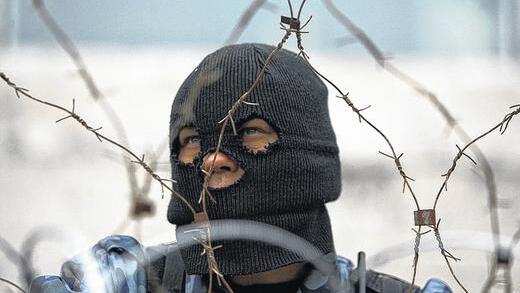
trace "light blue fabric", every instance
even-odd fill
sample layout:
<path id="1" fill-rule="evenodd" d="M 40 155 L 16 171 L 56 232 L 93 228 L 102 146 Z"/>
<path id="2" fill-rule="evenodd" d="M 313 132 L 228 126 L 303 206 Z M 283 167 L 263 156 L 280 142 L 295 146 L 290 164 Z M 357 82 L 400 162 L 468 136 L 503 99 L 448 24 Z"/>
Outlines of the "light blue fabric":
<path id="1" fill-rule="evenodd" d="M 35 279 L 31 284 L 30 293 L 54 293 L 77 292 L 88 293 L 92 292 L 121 293 L 146 293 L 147 284 L 146 281 L 145 266 L 146 258 L 143 247 L 132 237 L 115 235 L 101 240 L 86 254 L 77 256 L 65 263 L 62 267 L 60 277 L 56 276 L 41 276 Z"/>
<path id="2" fill-rule="evenodd" d="M 452 293 L 452 291 L 448 286 L 448 285 L 441 281 L 442 280 L 434 279 L 430 279 L 426 284 L 422 292 L 425 293 Z"/>
<path id="3" fill-rule="evenodd" d="M 147 293 L 146 267 L 149 261 L 144 248 L 133 237 L 116 235 L 108 237 L 100 241 L 86 254 L 75 257 L 63 265 L 60 276 L 40 276 L 31 283 L 30 293 L 71 293 L 75 292 L 86 293 L 102 292 L 111 293 Z M 317 270 L 313 270 L 304 281 L 298 293 L 324 293 L 331 292 L 331 286 L 329 276 L 323 274 Z M 345 292 L 349 285 L 349 277 L 355 269 L 351 261 L 342 257 L 338 257 L 331 253 L 322 257 L 324 261 L 336 265 L 341 287 Z M 187 275 L 185 286 L 185 293 L 203 293 L 207 291 L 206 286 L 199 275 Z M 430 279 L 421 293 L 452 293 L 451 289 L 444 283 L 437 279 Z"/>

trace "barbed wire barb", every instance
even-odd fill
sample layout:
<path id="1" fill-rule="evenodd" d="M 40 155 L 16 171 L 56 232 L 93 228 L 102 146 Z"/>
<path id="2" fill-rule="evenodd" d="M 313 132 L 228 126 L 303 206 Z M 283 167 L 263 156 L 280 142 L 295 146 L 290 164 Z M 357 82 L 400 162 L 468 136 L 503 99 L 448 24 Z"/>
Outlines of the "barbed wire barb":
<path id="1" fill-rule="evenodd" d="M 352 110 L 358 115 L 359 121 L 361 124 L 362 120 L 360 115 L 360 111 L 361 112 L 371 107 L 371 105 L 369 105 L 361 109 L 358 109 L 353 103 L 350 99 L 349 96 L 350 93 L 348 91 L 345 95 L 337 96 L 339 98 L 343 99 Z"/>
<path id="2" fill-rule="evenodd" d="M 506 114 L 503 120 L 503 125 L 501 125 L 499 130 L 500 132 L 500 134 L 504 134 L 508 127 L 513 117 L 520 112 L 520 104 L 516 105 L 514 105 L 509 107 L 510 109 L 519 108 L 514 111 L 510 113 Z"/>
<path id="3" fill-rule="evenodd" d="M 241 102 L 247 105 L 254 106 L 258 106 L 261 104 L 254 102 L 250 102 L 245 101 Z"/>
<path id="4" fill-rule="evenodd" d="M 469 155 L 462 151 L 460 147 L 457 144 L 456 146 L 457 148 L 461 154 L 467 158 L 475 165 L 477 165 L 477 162 Z"/>

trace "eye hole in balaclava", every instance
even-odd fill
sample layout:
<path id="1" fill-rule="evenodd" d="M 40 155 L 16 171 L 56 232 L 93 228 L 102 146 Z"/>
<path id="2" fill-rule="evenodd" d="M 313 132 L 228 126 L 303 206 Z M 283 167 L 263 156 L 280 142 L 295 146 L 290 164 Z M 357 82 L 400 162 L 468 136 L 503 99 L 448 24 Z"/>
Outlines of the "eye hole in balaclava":
<path id="1" fill-rule="evenodd" d="M 252 154 L 264 153 L 267 152 L 269 145 L 270 145 L 278 141 L 278 133 L 268 122 L 261 118 L 251 118 L 242 124 L 238 131 L 242 142 L 242 146 Z"/>
<path id="2" fill-rule="evenodd" d="M 198 156 L 201 151 L 201 139 L 198 132 L 196 128 L 192 127 L 186 127 L 182 128 L 176 141 L 178 148 L 178 153 L 177 157 L 180 162 L 184 164 L 194 164 L 194 159 Z"/>

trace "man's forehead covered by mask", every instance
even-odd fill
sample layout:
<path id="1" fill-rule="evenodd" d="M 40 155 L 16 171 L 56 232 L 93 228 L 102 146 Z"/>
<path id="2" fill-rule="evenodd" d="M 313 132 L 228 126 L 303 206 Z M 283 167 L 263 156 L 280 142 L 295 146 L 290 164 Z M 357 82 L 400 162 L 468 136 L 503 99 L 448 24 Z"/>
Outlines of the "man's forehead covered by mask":
<path id="1" fill-rule="evenodd" d="M 179 90 L 174 102 L 171 115 L 172 126 L 170 135 L 171 139 L 176 138 L 180 129 L 185 126 L 194 126 L 202 133 L 220 132 L 220 126 L 218 122 L 222 120 L 236 101 L 250 88 L 274 47 L 258 44 L 245 44 L 224 47 L 206 57 L 187 78 Z M 281 50 L 267 67 L 259 85 L 252 92 L 245 101 L 256 105 L 242 104 L 232 117 L 237 122 L 256 116 L 267 120 L 286 135 L 295 135 L 302 139 L 315 140 L 321 138 L 324 142 L 334 136 L 331 128 L 313 122 L 324 120 L 328 122 L 329 116 L 327 105 L 327 91 L 326 87 L 298 55 L 286 50 Z M 335 143 L 330 145 L 335 148 Z M 231 126 L 227 130 L 232 131 Z"/>
<path id="2" fill-rule="evenodd" d="M 341 177 L 338 150 L 328 111 L 326 87 L 299 56 L 282 48 L 272 60 L 258 85 L 233 115 L 233 120 L 238 128 L 250 119 L 257 118 L 265 120 L 278 134 L 278 140 L 267 147 L 266 152 L 253 153 L 244 148 L 239 135 L 235 135 L 230 124 L 226 129 L 220 151 L 236 161 L 245 172 L 239 181 L 226 188 L 210 190 L 217 203 L 208 203 L 208 215 L 210 219 L 248 219 L 280 227 L 305 239 L 325 253 L 333 251 L 333 245 L 329 219 L 324 204 L 337 198 L 341 188 Z M 173 102 L 170 125 L 172 176 L 177 182 L 173 187 L 197 208 L 204 176 L 200 170 L 202 158 L 216 150 L 221 126 L 218 122 L 224 118 L 233 105 L 252 85 L 274 47 L 260 44 L 243 44 L 224 47 L 207 56 L 182 84 Z M 223 274 L 242 274 L 268 270 L 300 261 L 301 257 L 271 246 L 247 241 L 225 241 L 223 249 L 215 252 Z M 183 127 L 195 128 L 200 138 L 200 152 L 191 165 L 178 160 L 179 147 L 178 134 Z M 168 212 L 169 221 L 179 226 L 191 223 L 193 219 L 191 212 L 176 198 L 172 197 Z M 200 249 L 184 249 L 183 256 L 189 272 L 200 273 L 208 272 L 204 259 L 199 256 Z M 255 255 L 255 260 L 239 261 L 241 255 Z M 178 241 L 184 237 L 177 232 Z"/>

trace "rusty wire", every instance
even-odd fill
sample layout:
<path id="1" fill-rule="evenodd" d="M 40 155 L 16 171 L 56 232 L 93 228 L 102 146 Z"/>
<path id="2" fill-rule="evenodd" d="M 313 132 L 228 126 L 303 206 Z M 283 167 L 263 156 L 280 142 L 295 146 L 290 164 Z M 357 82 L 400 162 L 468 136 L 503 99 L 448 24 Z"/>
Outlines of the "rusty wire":
<path id="1" fill-rule="evenodd" d="M 326 8 L 332 16 L 346 28 L 353 37 L 352 39 L 358 41 L 367 51 L 380 67 L 424 97 L 438 110 L 446 121 L 449 127 L 454 130 L 457 135 L 462 141 L 466 142 L 471 140 L 470 136 L 460 125 L 449 110 L 439 99 L 434 93 L 408 74 L 405 73 L 388 60 L 382 51 L 368 35 L 358 26 L 349 19 L 344 13 L 339 10 L 331 0 L 322 0 Z M 494 172 L 487 158 L 476 144 L 471 146 L 471 150 L 475 155 L 480 163 L 484 174 L 488 197 L 488 204 L 490 216 L 490 222 L 495 250 L 495 254 L 498 252 L 500 240 L 500 223 L 498 215 L 497 195 L 497 191 Z"/>
<path id="2" fill-rule="evenodd" d="M 361 112 L 369 107 L 359 109 L 353 104 L 348 95 L 343 92 L 335 84 L 313 67 L 309 60 L 309 57 L 304 50 L 301 35 L 303 32 L 300 30 L 307 25 L 311 18 L 302 26 L 300 26 L 300 18 L 303 7 L 306 1 L 303 1 L 298 12 L 297 18 L 294 18 L 294 12 L 290 0 L 288 1 L 291 17 L 285 24 L 289 25 L 287 28 L 282 22 L 281 27 L 286 32 L 280 43 L 272 52 L 252 85 L 235 103 L 228 112 L 228 114 L 218 123 L 222 124 L 216 151 L 218 154 L 222 142 L 224 131 L 229 123 L 236 135 L 236 129 L 232 115 L 259 82 L 262 75 L 275 53 L 280 50 L 283 45 L 292 33 L 296 33 L 297 45 L 299 53 L 312 70 L 337 90 L 341 96 L 340 96 L 347 104 L 358 116 L 360 122 L 363 121 L 373 128 L 385 141 L 388 145 L 392 154 L 390 155 L 383 152 L 379 152 L 383 155 L 393 159 L 399 174 L 403 180 L 403 192 L 408 189 L 415 203 L 418 211 L 420 207 L 416 196 L 410 183 L 413 179 L 406 174 L 403 168 L 400 160 L 403 154 L 397 155 L 393 145 L 385 134 L 364 116 Z M 206 194 L 212 200 L 211 192 L 209 194 L 208 185 L 209 179 L 211 178 L 215 161 L 215 156 L 209 170 L 202 170 L 205 175 L 204 183 L 199 200 L 202 204 L 203 209 L 203 213 L 206 213 Z M 434 231 L 439 244 L 439 248 L 447 263 L 449 269 L 454 278 L 465 292 L 468 292 L 456 276 L 449 262 L 448 258 L 458 260 L 443 248 L 443 245 L 437 225 L 436 224 Z M 416 272 L 419 253 L 418 248 L 421 234 L 419 229 L 417 233 L 416 246 L 416 253 L 414 259 L 414 275 L 411 288 L 415 279 Z M 210 249 L 212 244 L 209 244 Z"/>
<path id="3" fill-rule="evenodd" d="M 420 206 L 415 193 L 410 182 L 415 180 L 405 172 L 401 162 L 401 158 L 402 158 L 404 154 L 397 155 L 395 148 L 388 137 L 384 133 L 384 132 L 377 127 L 368 119 L 361 112 L 369 108 L 369 106 L 362 108 L 356 107 L 350 98 L 348 92 L 344 93 L 338 86 L 325 76 L 318 71 L 310 62 L 306 54 L 301 54 L 308 65 L 314 72 L 322 78 L 333 87 L 337 90 L 340 95 L 341 96 L 337 96 L 346 102 L 346 103 L 357 116 L 360 122 L 364 122 L 367 124 L 381 136 L 389 147 L 391 154 L 386 153 L 381 151 L 379 153 L 393 160 L 397 170 L 399 174 L 403 180 L 403 191 L 408 190 L 418 210 L 420 210 Z"/>
<path id="4" fill-rule="evenodd" d="M 153 176 L 146 176 L 141 184 L 136 184 L 137 190 L 131 192 L 131 203 L 128 217 L 126 217 L 112 230 L 111 234 L 122 234 L 133 222 L 134 226 L 134 237 L 139 240 L 141 239 L 141 222 L 144 217 L 153 215 L 155 211 L 155 206 L 152 200 L 148 196 L 151 190 L 153 180 Z M 156 152 L 150 152 L 150 169 L 154 170 L 158 170 L 159 161 L 159 157 L 165 150 L 168 145 L 168 140 L 164 140 L 157 148 Z M 171 180 L 163 178 L 166 182 Z M 127 164 L 126 160 L 123 164 Z"/>
<path id="5" fill-rule="evenodd" d="M 447 121 L 449 126 L 455 128 L 458 123 L 446 106 L 441 102 L 435 94 L 410 76 L 406 74 L 389 62 L 387 57 L 383 53 L 382 51 L 368 35 L 367 33 L 354 23 L 343 13 L 339 10 L 331 0 L 322 0 L 322 2 L 331 15 L 348 30 L 351 35 L 366 49 L 378 65 L 409 86 L 424 97 L 428 98 L 431 102 L 443 116 Z M 462 138 L 465 140 L 470 137 L 466 135 Z"/>
<path id="6" fill-rule="evenodd" d="M 462 148 L 457 145 L 458 151 L 454 158 L 450 167 L 447 172 L 443 174 L 444 180 L 441 185 L 437 193 L 433 207 L 435 209 L 437 205 L 439 199 L 443 191 L 447 191 L 448 180 L 450 179 L 452 174 L 455 170 L 458 161 L 464 156 L 470 159 L 473 163 L 477 163 L 468 155 L 464 153 L 470 146 L 474 144 L 481 139 L 496 130 L 499 130 L 501 134 L 504 134 L 508 127 L 513 117 L 520 113 L 520 105 L 514 105 L 509 108 L 514 110 L 507 114 L 505 116 L 500 122 L 487 131 L 472 140 L 468 143 Z"/>
<path id="7" fill-rule="evenodd" d="M 391 155 L 381 152 L 380 153 L 387 157 L 393 159 L 400 176 L 403 178 L 403 189 L 406 188 L 410 192 L 418 210 L 422 210 L 421 209 L 409 181 L 413 179 L 406 175 L 400 162 L 401 155 L 397 156 L 394 148 L 387 136 L 378 128 L 373 124 L 360 112 L 366 108 L 361 109 L 357 108 L 349 98 L 348 93 L 344 94 L 336 85 L 313 67 L 306 54 L 301 54 L 312 69 L 339 92 L 342 98 L 352 110 L 357 114 L 360 121 L 364 121 L 380 135 L 384 138 L 393 154 Z M 444 176 L 446 178 L 435 200 L 434 211 L 440 194 L 447 187 L 447 181 L 454 170 L 456 165 L 456 162 L 463 156 L 470 158 L 472 162 L 476 162 L 463 152 L 477 141 L 495 130 L 499 129 L 501 134 L 502 134 L 506 131 L 509 124 L 514 116 L 520 113 L 520 105 L 515 105 L 510 108 L 518 108 L 507 114 L 500 123 L 499 123 L 490 130 L 476 138 L 462 148 L 462 150 L 460 147 L 452 167 Z M 440 251 L 445 260 L 451 275 L 461 288 L 466 292 L 468 291 L 456 275 L 449 260 L 459 261 L 459 259 L 455 257 L 445 249 L 440 235 L 438 223 L 436 225 L 430 226 L 435 233 L 436 239 L 438 243 Z M 413 277 L 410 291 L 413 287 L 417 270 L 418 255 L 418 249 L 415 250 L 413 265 Z M 420 238 L 422 234 L 416 232 L 416 238 Z M 420 239 L 415 242 L 420 242 Z"/>
<path id="8" fill-rule="evenodd" d="M 416 235 L 414 243 L 414 256 L 412 265 L 413 273 L 413 280 L 415 280 L 419 258 L 420 241 L 422 236 L 432 231 L 430 230 L 429 230 L 425 232 L 421 232 L 422 226 L 419 226 L 417 230 L 412 228 L 412 230 L 415 234 Z M 410 287 L 413 288 L 413 285 Z"/>
<path id="9" fill-rule="evenodd" d="M 208 292 L 209 293 L 213 292 L 213 274 L 217 275 L 217 282 L 220 287 L 224 287 L 227 291 L 233 293 L 232 288 L 226 280 L 221 272 L 214 254 L 214 251 L 217 249 L 222 248 L 222 245 L 212 246 L 211 243 L 209 226 L 206 226 L 205 229 L 199 231 L 199 238 L 194 238 L 203 248 L 202 255 L 206 255 L 207 263 L 209 271 Z"/>
<path id="10" fill-rule="evenodd" d="M 127 147 L 113 139 L 106 136 L 99 132 L 101 127 L 94 128 L 89 124 L 75 112 L 75 98 L 73 101 L 72 109 L 70 110 L 62 106 L 37 98 L 30 94 L 28 89 L 16 85 L 16 83 L 12 82 L 6 74 L 0 71 L 0 77 L 7 85 L 13 89 L 18 98 L 25 97 L 36 102 L 61 111 L 66 113 L 66 116 L 57 120 L 56 123 L 70 118 L 74 120 L 90 132 L 101 142 L 106 142 L 118 148 L 131 157 L 133 163 L 139 165 L 155 180 L 160 184 L 163 193 L 164 195 L 164 189 L 166 189 L 183 202 L 190 210 L 195 215 L 195 210 L 184 197 L 165 183 L 172 180 L 162 178 L 157 174 L 152 169 L 145 160 L 145 154 L 139 156 L 132 151 Z"/>
<path id="11" fill-rule="evenodd" d="M 491 128 L 472 140 L 462 148 L 457 146 L 458 151 L 454 158 L 450 167 L 447 172 L 442 175 L 444 179 L 435 198 L 433 209 L 435 212 L 438 201 L 443 191 L 447 191 L 448 181 L 455 170 L 458 162 L 464 155 L 466 157 L 476 164 L 476 162 L 468 155 L 464 153 L 469 147 L 496 130 L 499 130 L 500 134 L 504 134 L 513 118 L 520 113 L 520 105 L 514 105 L 509 108 L 513 111 L 506 114 L 500 122 Z M 460 260 L 444 249 L 442 241 L 439 232 L 439 227 L 440 219 L 435 226 L 431 226 L 435 233 L 440 249 L 449 269 L 457 283 L 467 292 L 467 291 L 454 273 L 453 269 L 449 261 L 451 259 L 456 261 Z M 488 292 L 492 285 L 496 280 L 496 276 L 495 276 L 497 265 L 496 261 L 494 259 L 491 271 L 482 291 Z M 510 292 L 512 284 L 510 278 L 506 280 L 506 291 Z M 495 258 L 498 258 L 502 248 L 495 248 L 494 252 Z M 515 233 L 516 237 L 520 237 L 520 231 L 519 236 Z M 508 269 L 508 273 L 510 274 L 510 270 Z M 513 237 L 512 244 L 515 238 Z M 509 248 L 508 253 L 511 251 Z"/>
<path id="12" fill-rule="evenodd" d="M 427 98 L 446 120 L 450 128 L 454 129 L 459 138 L 464 141 L 469 141 L 470 137 L 464 129 L 459 125 L 457 121 L 448 109 L 438 98 L 435 94 L 410 76 L 406 74 L 387 60 L 383 53 L 369 36 L 334 5 L 332 1 L 328 0 L 322 0 L 326 7 L 333 17 L 337 20 L 352 34 L 354 39 L 360 42 L 363 46 L 375 60 L 377 64 L 421 95 Z M 499 248 L 500 236 L 500 223 L 498 218 L 497 193 L 494 173 L 488 160 L 477 145 L 472 145 L 471 150 L 476 156 L 481 163 L 484 174 L 488 197 L 488 204 L 490 216 L 490 221 L 496 255 Z M 472 158 L 464 154 L 466 156 L 475 163 Z"/>
<path id="13" fill-rule="evenodd" d="M 328 83 L 337 90 L 340 95 L 339 97 L 343 99 L 351 109 L 354 112 L 358 115 L 358 119 L 365 122 L 381 136 L 388 145 L 391 151 L 391 155 L 381 152 L 381 154 L 394 160 L 397 170 L 403 181 L 403 192 L 406 188 L 410 192 L 415 203 L 418 211 L 421 211 L 419 204 L 411 186 L 410 181 L 414 181 L 404 171 L 400 159 L 404 154 L 400 154 L 398 157 L 392 144 L 388 138 L 382 131 L 369 121 L 365 117 L 361 112 L 369 107 L 366 107 L 361 109 L 355 106 L 348 96 L 348 93 L 346 94 L 336 85 L 330 80 L 322 74 L 310 63 L 308 55 L 303 50 L 303 46 L 301 43 L 301 37 L 297 37 L 298 41 L 298 47 L 300 50 L 300 54 L 314 72 L 324 79 Z M 438 227 L 439 221 L 435 224 L 430 226 L 434 231 L 439 247 L 441 253 L 445 260 L 449 270 L 452 276 L 459 286 L 466 292 L 468 291 L 456 275 L 449 260 L 459 261 L 459 259 L 455 257 L 445 249 Z M 520 111 L 520 105 L 515 105 L 510 108 L 518 107 L 518 109 L 506 115 L 501 123 L 494 128 L 495 129 L 500 128 L 502 134 L 504 133 L 513 117 Z M 418 249 L 414 249 L 417 253 L 414 254 L 413 269 L 413 276 L 412 283 L 410 287 L 410 291 L 412 290 L 415 280 L 417 270 L 418 254 Z M 468 155 L 463 152 L 466 149 L 479 139 L 486 135 L 484 134 L 467 145 L 462 149 L 459 148 L 459 154 L 457 160 L 464 156 L 468 157 L 472 162 L 476 162 Z M 298 28 L 295 35 L 299 36 L 301 33 Z M 422 234 L 418 233 L 416 234 L 416 238 L 420 238 Z M 433 213 L 435 211 L 436 204 L 434 205 Z M 415 241 L 420 243 L 420 239 Z"/>
<path id="14" fill-rule="evenodd" d="M 338 93 L 341 95 L 337 97 L 343 99 L 346 103 L 357 116 L 359 121 L 367 124 L 381 136 L 389 147 L 391 154 L 379 151 L 380 154 L 393 160 L 399 175 L 403 181 L 403 186 L 402 191 L 403 193 L 408 190 L 418 211 L 421 209 L 415 193 L 410 182 L 415 180 L 405 173 L 401 160 L 404 154 L 397 155 L 397 153 L 393 145 L 387 136 L 361 113 L 363 110 L 368 109 L 368 107 L 360 108 L 356 107 L 349 97 L 349 93 L 345 93 L 335 84 L 329 79 L 314 68 L 308 59 L 307 54 L 301 54 L 309 66 L 317 74 L 338 91 Z M 413 271 L 413 276 L 409 291 L 411 292 L 415 283 L 415 278 L 417 271 L 417 265 L 419 257 L 418 248 L 414 254 L 414 257 L 412 265 Z M 420 244 L 421 233 L 416 233 L 416 238 L 420 238 L 415 242 Z M 458 280 L 453 271 L 450 267 L 454 279 Z M 464 291 L 468 291 L 460 284 Z"/>

